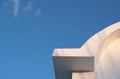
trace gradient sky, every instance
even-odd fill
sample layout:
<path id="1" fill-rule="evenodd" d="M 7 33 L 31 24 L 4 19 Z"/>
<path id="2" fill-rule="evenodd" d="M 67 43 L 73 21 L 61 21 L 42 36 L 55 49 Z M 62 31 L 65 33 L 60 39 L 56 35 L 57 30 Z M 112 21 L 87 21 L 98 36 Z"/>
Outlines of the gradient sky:
<path id="1" fill-rule="evenodd" d="M 80 47 L 94 34 L 108 26 L 119 21 L 120 21 L 120 0 L 0 0 L 0 79 L 55 79 L 52 58 L 53 49 L 56 48 L 78 48 Z"/>

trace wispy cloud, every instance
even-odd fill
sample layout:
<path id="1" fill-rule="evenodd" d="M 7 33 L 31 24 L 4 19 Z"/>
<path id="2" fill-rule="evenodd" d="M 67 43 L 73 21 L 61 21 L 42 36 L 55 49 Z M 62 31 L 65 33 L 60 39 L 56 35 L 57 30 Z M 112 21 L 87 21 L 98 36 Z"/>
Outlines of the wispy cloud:
<path id="1" fill-rule="evenodd" d="M 32 10 L 32 6 L 31 2 L 27 2 L 29 3 L 25 6 L 24 11 L 26 11 L 27 12 Z"/>
<path id="2" fill-rule="evenodd" d="M 13 0 L 14 8 L 14 16 L 17 16 L 19 11 L 19 0 Z"/>
<path id="3" fill-rule="evenodd" d="M 36 16 L 40 16 L 41 14 L 41 9 L 40 8 L 36 10 L 35 13 Z"/>
<path id="4" fill-rule="evenodd" d="M 19 2 L 23 0 L 6 0 L 3 4 L 4 7 L 11 7 L 7 9 L 14 9 L 10 11 L 13 11 L 13 13 L 15 17 L 19 15 L 17 14 L 21 14 L 22 12 L 20 11 L 22 11 L 32 14 L 36 16 L 41 16 L 41 9 L 38 7 L 35 8 L 33 3 L 32 2 L 28 0 L 28 3 L 24 6 L 23 4 L 19 4 L 21 3 Z M 21 7 L 21 8 L 20 9 L 20 7 Z"/>

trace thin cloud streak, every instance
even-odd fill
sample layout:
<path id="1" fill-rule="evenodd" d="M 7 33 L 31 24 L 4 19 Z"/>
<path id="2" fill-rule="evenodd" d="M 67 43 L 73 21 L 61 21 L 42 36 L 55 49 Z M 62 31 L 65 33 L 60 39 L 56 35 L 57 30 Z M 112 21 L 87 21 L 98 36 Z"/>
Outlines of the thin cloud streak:
<path id="1" fill-rule="evenodd" d="M 41 12 L 40 8 L 36 10 L 35 13 L 36 16 L 40 16 Z"/>
<path id="2" fill-rule="evenodd" d="M 23 12 L 31 13 L 32 15 L 32 13 L 36 16 L 41 16 L 41 8 L 37 7 L 38 8 L 33 8 L 35 7 L 31 4 L 34 4 L 30 1 L 28 1 L 27 5 L 23 6 L 25 5 L 20 4 L 20 0 L 8 0 L 8 1 L 3 3 L 3 6 L 6 7 L 11 7 L 8 9 L 13 9 L 13 13 L 14 17 L 19 16 L 17 15 L 22 13 L 19 11 L 25 11 Z M 20 7 L 21 7 L 21 8 L 20 9 Z"/>
<path id="3" fill-rule="evenodd" d="M 14 16 L 17 16 L 19 11 L 19 0 L 13 0 L 14 8 Z"/>

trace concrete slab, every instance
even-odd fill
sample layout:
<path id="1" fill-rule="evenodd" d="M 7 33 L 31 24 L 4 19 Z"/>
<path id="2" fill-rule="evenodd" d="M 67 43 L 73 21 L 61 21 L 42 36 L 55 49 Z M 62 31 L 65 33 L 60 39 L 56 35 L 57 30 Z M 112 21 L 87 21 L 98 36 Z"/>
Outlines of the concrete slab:
<path id="1" fill-rule="evenodd" d="M 68 54 L 69 52 L 67 52 L 67 51 L 70 51 L 68 49 L 65 49 L 65 50 L 67 50 L 66 52 L 64 52 L 64 55 L 62 56 L 61 54 L 63 54 L 63 53 L 60 54 L 60 49 L 59 52 L 56 53 L 56 51 L 55 51 L 56 55 L 53 55 L 54 70 L 55 70 L 56 79 L 71 79 L 72 78 L 72 72 L 74 71 L 74 72 L 88 72 L 88 71 L 94 71 L 94 57 L 93 56 L 90 56 L 88 55 L 88 56 L 87 55 L 86 56 L 74 56 L 76 54 L 81 52 L 78 52 L 78 50 L 77 49 L 74 49 L 72 50 L 72 53 L 75 53 L 72 56 L 71 54 Z M 64 49 L 61 49 L 61 50 L 64 50 Z M 65 53 L 67 54 L 65 55 Z M 70 50 L 71 50 L 71 49 Z M 58 50 L 57 50 L 58 51 Z M 58 53 L 58 54 L 57 54 Z"/>

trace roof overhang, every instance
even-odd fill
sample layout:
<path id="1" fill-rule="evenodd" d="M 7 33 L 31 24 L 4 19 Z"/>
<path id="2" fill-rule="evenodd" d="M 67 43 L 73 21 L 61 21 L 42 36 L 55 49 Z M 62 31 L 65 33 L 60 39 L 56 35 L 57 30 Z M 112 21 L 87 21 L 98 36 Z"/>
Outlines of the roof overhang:
<path id="1" fill-rule="evenodd" d="M 80 53 L 79 50 L 80 49 L 55 49 L 54 54 L 53 52 L 53 57 L 54 67 L 55 71 L 56 79 L 71 79 L 72 77 L 72 72 L 85 72 L 94 71 L 94 57 L 92 56 L 87 55 L 81 56 L 83 55 L 77 55 Z"/>

